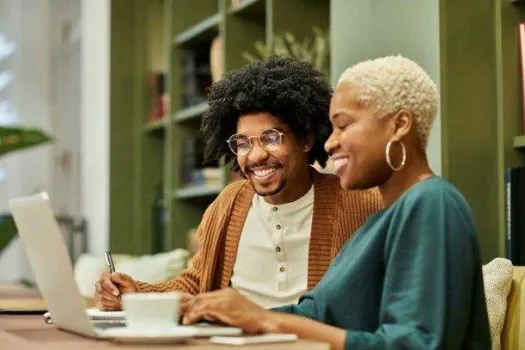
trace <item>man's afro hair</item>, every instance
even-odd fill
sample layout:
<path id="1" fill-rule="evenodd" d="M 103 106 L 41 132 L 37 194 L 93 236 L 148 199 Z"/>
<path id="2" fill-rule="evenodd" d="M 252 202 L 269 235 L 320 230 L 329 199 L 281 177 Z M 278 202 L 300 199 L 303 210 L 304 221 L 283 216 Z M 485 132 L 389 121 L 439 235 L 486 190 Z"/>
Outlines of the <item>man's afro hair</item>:
<path id="1" fill-rule="evenodd" d="M 205 162 L 215 161 L 224 156 L 226 163 L 232 163 L 232 170 L 239 170 L 235 155 L 230 151 L 226 141 L 232 134 L 236 133 L 238 119 L 243 115 L 255 113 L 268 113 L 277 117 L 284 121 L 298 138 L 304 139 L 309 135 L 314 136 L 314 143 L 308 155 L 309 164 L 317 162 L 324 168 L 328 156 L 324 150 L 324 145 L 331 132 L 331 126 L 328 115 L 332 90 L 323 74 L 314 68 L 310 63 L 302 62 L 289 58 L 279 57 L 272 57 L 266 60 L 250 64 L 228 73 L 220 80 L 211 85 L 208 91 L 208 100 L 209 106 L 202 118 L 201 129 L 206 144 L 205 149 Z"/>

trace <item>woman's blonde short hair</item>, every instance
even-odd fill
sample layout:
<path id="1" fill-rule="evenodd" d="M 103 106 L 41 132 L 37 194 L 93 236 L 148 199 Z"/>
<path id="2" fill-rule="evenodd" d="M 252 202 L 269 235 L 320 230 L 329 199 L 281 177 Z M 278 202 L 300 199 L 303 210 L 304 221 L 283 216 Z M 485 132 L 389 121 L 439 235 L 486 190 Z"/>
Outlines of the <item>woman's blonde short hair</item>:
<path id="1" fill-rule="evenodd" d="M 404 57 L 398 56 L 389 56 L 361 62 L 349 67 L 341 76 L 337 84 L 349 84 L 359 90 L 361 102 L 368 104 L 373 103 L 383 117 L 404 109 L 412 113 L 417 134 L 423 149 L 426 149 L 430 132 L 437 113 L 439 98 L 436 86 L 432 80 L 424 70 L 414 62 Z"/>

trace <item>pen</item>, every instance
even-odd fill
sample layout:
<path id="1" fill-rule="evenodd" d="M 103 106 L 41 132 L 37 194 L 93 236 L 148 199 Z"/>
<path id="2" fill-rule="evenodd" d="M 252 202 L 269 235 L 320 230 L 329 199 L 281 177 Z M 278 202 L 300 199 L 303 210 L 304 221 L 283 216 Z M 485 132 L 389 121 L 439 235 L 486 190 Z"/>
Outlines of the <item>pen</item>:
<path id="1" fill-rule="evenodd" d="M 105 257 L 106 263 L 108 267 L 110 273 L 116 272 L 115 271 L 115 269 L 112 257 L 111 256 L 111 252 L 108 250 L 106 250 L 105 253 Z"/>

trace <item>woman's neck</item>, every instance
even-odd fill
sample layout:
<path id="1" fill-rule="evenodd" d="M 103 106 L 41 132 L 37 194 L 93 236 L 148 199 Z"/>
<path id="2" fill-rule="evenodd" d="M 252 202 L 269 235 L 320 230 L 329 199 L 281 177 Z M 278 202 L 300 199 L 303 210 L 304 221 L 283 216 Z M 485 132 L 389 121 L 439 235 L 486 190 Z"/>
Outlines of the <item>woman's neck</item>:
<path id="1" fill-rule="evenodd" d="M 429 177 L 434 175 L 428 164 L 428 162 L 425 156 L 412 158 L 410 162 L 408 159 L 404 167 L 397 172 L 393 172 L 389 179 L 382 185 L 379 188 L 383 200 L 383 204 L 385 208 L 389 206 L 400 196 L 407 190 L 415 184 Z"/>

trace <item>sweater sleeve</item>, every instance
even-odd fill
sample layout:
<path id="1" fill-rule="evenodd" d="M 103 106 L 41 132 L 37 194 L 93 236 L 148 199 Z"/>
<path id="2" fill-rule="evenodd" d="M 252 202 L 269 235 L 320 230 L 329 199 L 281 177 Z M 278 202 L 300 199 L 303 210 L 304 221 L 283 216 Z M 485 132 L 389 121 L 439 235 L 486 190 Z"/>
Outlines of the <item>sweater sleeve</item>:
<path id="1" fill-rule="evenodd" d="M 476 232 L 467 205 L 452 194 L 441 191 L 429 191 L 413 198 L 408 198 L 394 215 L 389 227 L 385 244 L 384 256 L 386 268 L 379 319 L 379 326 L 375 332 L 366 332 L 355 330 L 347 330 L 345 349 L 439 349 L 443 348 L 452 349 L 467 347 L 473 349 L 481 349 L 490 348 L 490 340 L 485 339 L 486 330 L 483 326 L 487 325 L 481 271 L 480 257 L 477 249 Z M 479 337 L 470 345 L 458 343 L 466 332 L 471 332 L 471 315 L 478 317 Z"/>
<path id="2" fill-rule="evenodd" d="M 200 291 L 200 285 L 203 267 L 203 262 L 205 257 L 205 253 L 202 248 L 199 248 L 192 259 L 192 267 L 184 270 L 175 278 L 157 283 L 153 284 L 139 281 L 135 281 L 135 283 L 139 292 L 156 292 L 179 291 L 197 295 Z M 199 247 L 203 247 L 208 235 L 216 234 L 213 223 L 217 222 L 218 212 L 218 204 L 216 200 L 208 207 L 198 228 L 196 234 L 198 245 Z"/>
<path id="3" fill-rule="evenodd" d="M 317 314 L 316 310 L 315 301 L 309 294 L 305 294 L 305 295 L 301 297 L 297 304 L 293 304 L 287 305 L 282 306 L 271 309 L 271 311 L 286 313 L 293 314 L 305 317 L 316 320 L 317 318 Z"/>

